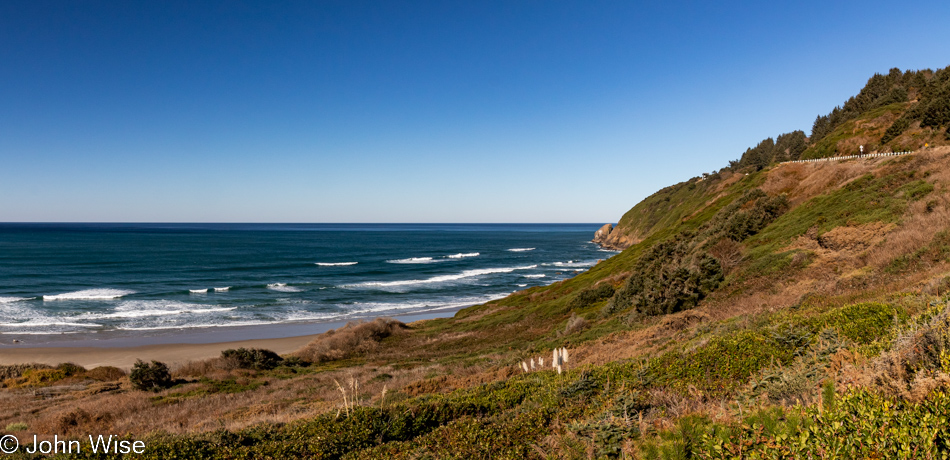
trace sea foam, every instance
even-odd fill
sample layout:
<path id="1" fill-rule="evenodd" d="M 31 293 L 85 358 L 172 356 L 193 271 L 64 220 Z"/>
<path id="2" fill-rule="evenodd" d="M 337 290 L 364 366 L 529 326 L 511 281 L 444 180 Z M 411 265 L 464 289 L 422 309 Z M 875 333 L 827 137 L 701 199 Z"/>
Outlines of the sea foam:
<path id="1" fill-rule="evenodd" d="M 275 291 L 282 292 L 302 292 L 302 289 L 293 286 L 289 286 L 285 283 L 273 283 L 267 285 L 267 288 Z"/>
<path id="2" fill-rule="evenodd" d="M 0 304 L 7 303 L 19 302 L 20 301 L 29 300 L 32 298 L 16 297 L 0 297 Z"/>
<path id="3" fill-rule="evenodd" d="M 358 264 L 358 262 L 317 262 L 316 265 L 321 266 L 349 266 Z"/>
<path id="4" fill-rule="evenodd" d="M 217 287 L 213 288 L 215 292 L 227 292 L 232 287 L 228 286 L 226 287 Z"/>
<path id="5" fill-rule="evenodd" d="M 393 303 L 385 302 L 360 302 L 352 304 L 347 312 L 353 314 L 374 313 L 399 310 L 411 309 L 421 311 L 425 311 L 437 309 L 465 307 L 484 303 L 506 297 L 507 293 L 499 294 L 488 294 L 480 296 L 474 296 L 428 301 L 406 302 Z"/>
<path id="6" fill-rule="evenodd" d="M 0 327 L 37 327 L 60 326 L 87 327 L 101 327 L 101 324 L 81 323 L 41 318 L 39 319 L 31 319 L 27 321 L 18 323 L 0 323 Z"/>
<path id="7" fill-rule="evenodd" d="M 529 274 L 525 275 L 521 275 L 525 278 L 543 278 L 547 275 L 543 274 Z"/>
<path id="8" fill-rule="evenodd" d="M 578 268 L 590 267 L 596 265 L 597 261 L 578 261 L 570 260 L 566 262 L 555 262 L 548 264 L 542 264 L 542 265 L 558 267 L 571 267 Z"/>
<path id="9" fill-rule="evenodd" d="M 135 293 L 135 291 L 103 288 L 97 289 L 89 289 L 54 295 L 43 295 L 43 301 L 58 300 L 111 300 Z"/>
<path id="10" fill-rule="evenodd" d="M 425 284 L 439 283 L 453 281 L 485 275 L 501 273 L 510 273 L 517 270 L 535 269 L 538 265 L 531 265 L 528 266 L 496 268 L 478 269 L 466 270 L 460 273 L 447 275 L 442 275 L 420 280 L 411 280 L 367 282 L 349 285 L 343 287 L 390 287 Z"/>
<path id="11" fill-rule="evenodd" d="M 523 252 L 535 250 L 537 248 L 512 248 L 507 250 L 507 251 L 512 252 Z"/>
<path id="12" fill-rule="evenodd" d="M 423 264 L 436 262 L 436 260 L 431 257 L 413 257 L 411 258 L 401 259 L 387 260 L 386 263 L 401 264 Z"/>
<path id="13" fill-rule="evenodd" d="M 80 317 L 86 319 L 124 319 L 169 316 L 187 314 L 204 314 L 234 310 L 238 307 L 207 307 L 203 305 L 176 301 L 160 300 L 136 300 L 134 301 L 124 301 L 117 306 L 112 313 L 90 313 Z"/>
<path id="14" fill-rule="evenodd" d="M 446 256 L 446 258 L 455 259 L 465 258 L 470 257 L 476 257 L 480 255 L 480 253 L 478 252 L 474 252 L 472 253 L 460 253 Z"/>
<path id="15" fill-rule="evenodd" d="M 205 289 L 191 289 L 188 291 L 192 294 L 200 294 L 207 293 L 209 289 L 207 288 L 203 288 Z"/>

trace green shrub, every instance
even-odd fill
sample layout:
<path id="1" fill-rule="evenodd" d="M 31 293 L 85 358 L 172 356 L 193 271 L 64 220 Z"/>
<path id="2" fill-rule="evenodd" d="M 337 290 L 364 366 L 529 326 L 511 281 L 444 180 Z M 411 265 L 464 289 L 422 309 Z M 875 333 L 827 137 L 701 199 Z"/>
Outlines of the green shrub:
<path id="1" fill-rule="evenodd" d="M 950 398 L 944 390 L 935 391 L 924 402 L 912 403 L 865 390 L 852 390 L 840 395 L 827 396 L 835 402 L 810 407 L 802 411 L 801 421 L 794 415 L 797 410 L 787 412 L 778 423 L 778 427 L 772 430 L 760 423 L 744 422 L 741 426 L 721 427 L 702 436 L 702 444 L 696 451 L 701 458 L 880 458 L 895 459 L 946 458 L 950 442 L 950 424 L 946 423 L 950 407 Z"/>
<path id="2" fill-rule="evenodd" d="M 910 126 L 911 122 L 908 118 L 902 117 L 894 121 L 894 122 L 885 132 L 881 140 L 881 144 L 886 144 L 892 140 L 896 138 L 906 130 Z"/>
<path id="3" fill-rule="evenodd" d="M 842 335 L 859 344 L 868 344 L 884 337 L 887 332 L 894 326 L 895 318 L 903 320 L 907 317 L 906 313 L 890 305 L 879 303 L 860 303 L 839 308 L 822 315 L 821 320 L 826 324 L 833 327 Z"/>
<path id="4" fill-rule="evenodd" d="M 604 299 L 607 299 L 614 295 L 615 289 L 610 283 L 603 283 L 599 286 L 586 289 L 583 290 L 572 300 L 570 305 L 572 309 L 579 309 L 593 304 Z"/>
<path id="5" fill-rule="evenodd" d="M 225 362 L 236 368 L 244 369 L 267 370 L 272 369 L 280 365 L 284 360 L 276 353 L 270 350 L 257 348 L 240 348 L 236 349 L 227 349 L 222 351 L 221 356 Z"/>
<path id="6" fill-rule="evenodd" d="M 560 391 L 560 396 L 564 398 L 571 398 L 581 396 L 588 397 L 594 394 L 598 389 L 598 385 L 590 372 L 586 371 L 580 375 L 578 379 L 569 384 Z"/>
<path id="7" fill-rule="evenodd" d="M 129 377 L 134 388 L 141 390 L 155 391 L 170 387 L 173 383 L 167 365 L 161 362 L 153 360 L 150 364 L 137 360 L 133 367 Z"/>
<path id="8" fill-rule="evenodd" d="M 702 390 L 717 394 L 723 394 L 746 382 L 754 373 L 774 362 L 787 363 L 791 361 L 798 350 L 796 346 L 785 345 L 760 332 L 752 331 L 744 331 L 727 336 L 714 338 L 694 351 L 684 353 L 677 351 L 668 352 L 650 361 L 646 374 L 646 380 L 658 386 L 670 386 L 682 388 L 692 385 Z"/>
<path id="9" fill-rule="evenodd" d="M 56 369 L 61 371 L 67 376 L 71 376 L 81 374 L 86 372 L 85 368 L 76 364 L 66 362 L 68 363 L 62 363 L 57 366 Z"/>
<path id="10" fill-rule="evenodd" d="M 725 239 L 740 242 L 759 232 L 784 213 L 790 207 L 785 195 L 771 196 L 759 189 L 752 189 L 719 211 L 696 231 L 685 231 L 652 246 L 643 253 L 627 281 L 605 306 L 601 313 L 608 315 L 633 307 L 641 314 L 652 315 L 668 314 L 692 308 L 713 291 L 726 279 L 722 263 L 706 251 L 715 251 L 715 244 Z"/>

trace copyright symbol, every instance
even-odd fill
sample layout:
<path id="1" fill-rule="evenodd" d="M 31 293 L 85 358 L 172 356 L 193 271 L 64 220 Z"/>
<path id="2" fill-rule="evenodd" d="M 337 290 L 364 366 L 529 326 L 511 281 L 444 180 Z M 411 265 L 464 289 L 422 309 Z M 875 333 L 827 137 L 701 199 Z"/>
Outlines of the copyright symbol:
<path id="1" fill-rule="evenodd" d="M 17 452 L 19 445 L 18 438 L 13 435 L 6 435 L 0 438 L 0 452 L 7 454 L 11 454 Z"/>

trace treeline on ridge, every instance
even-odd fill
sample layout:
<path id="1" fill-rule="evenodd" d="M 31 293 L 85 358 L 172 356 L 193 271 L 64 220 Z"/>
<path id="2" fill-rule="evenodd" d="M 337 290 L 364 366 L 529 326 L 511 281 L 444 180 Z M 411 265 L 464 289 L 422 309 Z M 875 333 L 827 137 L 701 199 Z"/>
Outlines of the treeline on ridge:
<path id="1" fill-rule="evenodd" d="M 893 104 L 913 103 L 888 127 L 879 143 L 883 147 L 917 123 L 922 127 L 937 130 L 944 128 L 944 138 L 950 141 L 950 66 L 934 71 L 929 69 L 913 71 L 894 68 L 886 75 L 874 74 L 858 94 L 850 98 L 842 106 L 836 106 L 829 114 L 817 116 L 813 124 L 810 137 L 800 130 L 778 135 L 774 140 L 770 137 L 745 151 L 738 160 L 731 161 L 726 169 L 733 171 L 748 167 L 760 169 L 777 162 L 799 160 L 810 145 L 814 145 L 834 132 L 836 128 L 873 110 Z"/>

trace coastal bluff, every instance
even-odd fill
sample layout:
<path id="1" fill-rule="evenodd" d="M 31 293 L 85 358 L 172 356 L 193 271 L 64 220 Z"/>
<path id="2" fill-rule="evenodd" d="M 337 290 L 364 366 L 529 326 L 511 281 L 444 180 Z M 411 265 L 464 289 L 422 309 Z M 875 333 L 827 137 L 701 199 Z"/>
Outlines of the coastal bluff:
<path id="1" fill-rule="evenodd" d="M 592 241 L 605 249 L 618 250 L 623 250 L 635 243 L 630 237 L 617 230 L 617 227 L 614 227 L 613 224 L 607 223 L 598 229 L 595 233 Z"/>

